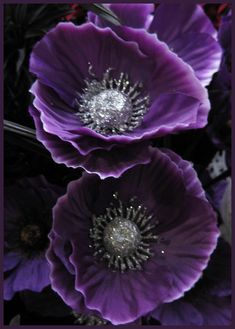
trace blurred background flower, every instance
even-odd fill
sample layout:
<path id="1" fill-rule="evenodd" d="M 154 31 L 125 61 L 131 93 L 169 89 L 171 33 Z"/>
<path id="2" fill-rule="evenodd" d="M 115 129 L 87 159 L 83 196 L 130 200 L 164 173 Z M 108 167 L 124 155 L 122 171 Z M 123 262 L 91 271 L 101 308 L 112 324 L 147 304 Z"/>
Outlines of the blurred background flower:
<path id="1" fill-rule="evenodd" d="M 56 202 L 57 198 L 63 193 L 63 189 L 48 183 L 43 176 L 32 178 L 25 178 L 17 182 L 14 186 L 10 186 L 5 189 L 5 201 L 4 234 L 5 238 L 4 245 L 4 299 L 11 300 L 16 292 L 25 290 L 42 291 L 44 287 L 50 285 L 48 264 L 45 256 L 45 252 L 48 246 L 48 233 L 52 224 L 52 208 Z"/>

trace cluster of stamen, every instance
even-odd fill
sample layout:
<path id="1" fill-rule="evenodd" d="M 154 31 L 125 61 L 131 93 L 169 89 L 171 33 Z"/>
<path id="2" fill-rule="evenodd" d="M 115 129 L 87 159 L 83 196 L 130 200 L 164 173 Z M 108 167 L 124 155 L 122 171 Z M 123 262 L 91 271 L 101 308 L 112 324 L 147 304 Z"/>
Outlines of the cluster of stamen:
<path id="1" fill-rule="evenodd" d="M 116 205 L 113 203 L 107 208 L 105 214 L 97 216 L 93 215 L 93 227 L 90 231 L 90 236 L 93 242 L 90 247 L 94 248 L 94 256 L 107 262 L 108 267 L 110 267 L 115 271 L 138 270 L 142 270 L 142 263 L 148 260 L 153 254 L 150 248 L 150 244 L 154 241 L 158 240 L 158 236 L 154 234 L 154 229 L 158 222 L 153 223 L 153 215 L 149 215 L 146 208 L 141 205 L 134 206 L 133 202 L 137 199 L 135 197 L 131 199 L 126 207 L 118 197 L 118 193 L 114 193 L 113 195 Z"/>
<path id="2" fill-rule="evenodd" d="M 93 78 L 90 80 L 85 79 L 86 86 L 83 90 L 83 93 L 78 95 L 74 102 L 77 112 L 76 114 L 84 125 L 99 133 L 106 135 L 121 134 L 127 131 L 131 131 L 138 127 L 141 123 L 144 115 L 148 109 L 149 99 L 148 95 L 143 96 L 143 87 L 141 82 L 137 82 L 132 85 L 130 82 L 127 74 L 121 73 L 118 79 L 110 77 L 111 68 L 106 70 L 101 81 L 97 80 L 94 74 L 91 70 L 93 66 L 89 65 L 89 73 Z"/>
<path id="3" fill-rule="evenodd" d="M 32 246 L 31 247 L 41 239 L 41 234 L 39 226 L 38 226 L 34 224 L 28 224 L 21 230 L 20 234 L 20 238 L 22 242 L 28 246 Z"/>

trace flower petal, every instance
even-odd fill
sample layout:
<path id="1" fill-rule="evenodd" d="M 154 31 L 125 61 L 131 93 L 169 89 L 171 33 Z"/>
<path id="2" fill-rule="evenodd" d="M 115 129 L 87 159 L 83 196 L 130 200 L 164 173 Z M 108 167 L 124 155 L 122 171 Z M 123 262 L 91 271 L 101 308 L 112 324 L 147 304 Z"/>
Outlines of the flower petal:
<path id="1" fill-rule="evenodd" d="M 85 308 L 82 294 L 74 290 L 74 276 L 68 272 L 65 268 L 63 264 L 60 260 L 55 254 L 51 245 L 48 250 L 46 255 L 50 265 L 50 278 L 52 287 L 60 296 L 65 302 L 68 305 L 73 309 L 75 309 L 79 312 L 83 312 L 87 310 Z M 51 234 L 51 241 L 53 241 L 53 237 Z"/>
<path id="2" fill-rule="evenodd" d="M 85 302 L 88 308 L 98 310 L 102 315 L 102 317 L 110 321 L 115 325 L 127 323 L 131 322 L 153 309 L 168 291 L 171 285 L 170 277 L 161 267 L 153 266 L 148 268 L 148 272 L 141 271 L 129 273 L 120 274 L 104 268 L 102 265 L 96 264 L 95 265 L 91 250 L 88 251 L 84 243 L 87 236 L 85 235 L 83 240 L 80 241 L 79 248 L 75 245 L 73 254 L 71 260 L 76 268 L 76 288 L 84 294 Z M 155 278 L 158 278 L 157 284 L 153 283 Z"/>
<path id="3" fill-rule="evenodd" d="M 103 150 L 96 150 L 87 155 L 80 154 L 69 142 L 65 142 L 55 135 L 44 132 L 38 111 L 35 108 L 31 107 L 30 112 L 33 117 L 36 128 L 37 138 L 51 153 L 53 160 L 58 163 L 62 163 L 69 167 L 75 168 L 80 167 L 84 168 L 88 173 L 97 173 L 102 179 L 109 176 L 118 177 L 127 170 L 140 163 L 144 164 L 150 162 L 150 155 L 146 151 L 148 143 L 144 141 L 136 144 L 126 146 L 120 146 L 118 145 L 114 147 L 109 151 Z"/>
<path id="4" fill-rule="evenodd" d="M 199 5 L 188 3 L 167 4 L 161 3 L 158 7 L 155 14 L 151 25 L 150 26 L 149 31 L 153 33 L 157 33 L 159 39 L 165 42 L 169 45 L 172 41 L 179 37 L 184 33 L 188 32 L 205 33 L 210 35 L 215 38 L 217 33 L 210 20 Z"/>
<path id="5" fill-rule="evenodd" d="M 218 72 L 220 65 L 222 52 L 219 43 L 207 33 L 201 33 L 190 32 L 182 34 L 178 39 L 171 42 L 170 47 L 175 53 L 193 68 L 197 77 L 201 82 L 206 87 L 210 82 L 214 73 Z"/>
<path id="6" fill-rule="evenodd" d="M 21 260 L 22 256 L 19 253 L 15 252 L 9 252 L 4 255 L 4 272 L 7 271 L 11 270 L 17 266 Z"/>
<path id="7" fill-rule="evenodd" d="M 157 320 L 160 321 L 162 325 L 166 325 L 168 326 L 175 325 L 173 326 L 180 325 L 197 325 L 195 326 L 203 325 L 203 318 L 199 311 L 190 303 L 181 299 L 176 301 L 169 304 L 164 304 L 157 308 L 155 311 L 151 312 L 151 316 Z"/>
<path id="8" fill-rule="evenodd" d="M 89 66 L 92 65 L 92 73 L 95 74 L 96 78 L 101 80 L 105 72 L 108 68 L 112 68 L 112 74 L 114 78 L 119 78 L 121 72 L 127 73 L 130 80 L 133 84 L 140 79 L 144 82 L 148 80 L 152 67 L 151 61 L 144 56 L 134 42 L 127 42 L 121 39 L 109 28 L 101 29 L 90 23 L 77 26 L 71 23 L 59 23 L 56 27 L 46 34 L 43 39 L 36 44 L 31 54 L 30 63 L 30 71 L 36 75 L 40 82 L 54 89 L 68 105 L 73 108 L 75 99 L 78 93 L 82 92 L 82 89 L 86 87 L 85 80 L 92 77 L 89 73 Z M 130 66 L 127 58 L 135 59 Z"/>

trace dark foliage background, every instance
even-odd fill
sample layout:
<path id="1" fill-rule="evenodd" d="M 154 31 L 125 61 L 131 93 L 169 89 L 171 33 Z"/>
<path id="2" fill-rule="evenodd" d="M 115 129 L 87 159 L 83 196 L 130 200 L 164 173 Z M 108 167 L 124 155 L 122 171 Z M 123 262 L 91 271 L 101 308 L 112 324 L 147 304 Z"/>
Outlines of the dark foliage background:
<path id="1" fill-rule="evenodd" d="M 62 4 L 58 5 L 50 4 L 20 4 L 16 5 L 5 5 L 4 12 L 4 113 L 5 118 L 4 149 L 4 173 L 6 186 L 25 176 L 32 176 L 43 174 L 49 182 L 65 187 L 69 181 L 79 178 L 82 170 L 69 169 L 63 165 L 54 163 L 48 151 L 36 140 L 33 121 L 28 112 L 28 107 L 32 100 L 28 91 L 33 81 L 33 77 L 28 70 L 29 57 L 33 46 L 43 35 L 60 21 L 73 21 L 76 25 L 85 22 L 87 10 L 92 10 L 116 24 L 119 23 L 116 17 L 108 11 L 104 11 L 100 5 L 74 5 Z M 171 148 L 185 159 L 193 162 L 200 177 L 218 150 L 212 143 L 205 128 L 159 139 L 153 141 L 153 145 Z M 11 325 L 19 323 L 19 319 L 16 315 L 20 314 L 20 324 L 50 324 L 59 325 L 74 324 L 74 316 L 69 314 L 64 317 L 49 317 L 41 316 L 35 313 L 29 312 L 20 295 L 16 294 L 13 300 L 5 303 L 5 313 L 4 322 L 7 326 L 12 320 Z M 222 14 L 226 11 L 227 7 L 220 4 L 208 4 L 203 7 L 214 24 L 218 28 Z M 145 319 L 143 324 L 159 324 L 151 319 Z M 213 120 L 213 112 L 216 105 L 212 103 L 212 108 L 209 120 Z M 230 169 L 221 176 L 223 177 L 230 174 Z M 210 180 L 207 185 L 214 184 Z"/>

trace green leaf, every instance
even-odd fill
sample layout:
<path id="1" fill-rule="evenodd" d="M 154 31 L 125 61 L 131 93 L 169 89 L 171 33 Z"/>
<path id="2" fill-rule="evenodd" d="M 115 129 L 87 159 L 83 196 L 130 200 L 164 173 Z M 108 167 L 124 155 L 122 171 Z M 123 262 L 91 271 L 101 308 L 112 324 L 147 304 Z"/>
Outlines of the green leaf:
<path id="1" fill-rule="evenodd" d="M 108 21 L 115 25 L 121 25 L 120 19 L 109 9 L 103 5 L 99 4 L 82 4 L 80 5 L 86 9 L 86 10 L 94 12 L 94 13 Z"/>

